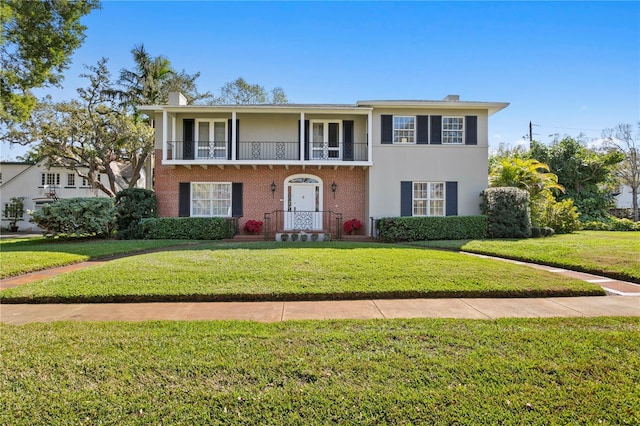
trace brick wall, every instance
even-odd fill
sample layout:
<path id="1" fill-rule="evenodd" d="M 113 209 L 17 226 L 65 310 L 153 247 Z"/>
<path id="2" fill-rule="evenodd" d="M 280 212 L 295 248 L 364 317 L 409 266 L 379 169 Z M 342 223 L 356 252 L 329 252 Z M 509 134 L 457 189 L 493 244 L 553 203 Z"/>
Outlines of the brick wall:
<path id="1" fill-rule="evenodd" d="M 356 218 L 367 224 L 365 187 L 367 169 L 358 166 L 352 170 L 348 167 L 333 168 L 324 166 L 320 169 L 308 166 L 303 170 L 301 166 L 292 167 L 274 166 L 272 170 L 267 166 L 259 166 L 255 169 L 251 166 L 241 166 L 238 170 L 235 166 L 225 165 L 224 169 L 210 165 L 206 169 L 200 166 L 192 166 L 191 169 L 181 166 L 170 167 L 162 165 L 162 150 L 155 150 L 156 165 L 154 187 L 158 200 L 158 211 L 160 217 L 178 217 L 178 188 L 180 182 L 243 182 L 243 216 L 240 222 L 241 229 L 248 219 L 263 220 L 264 213 L 284 209 L 284 181 L 290 176 L 298 174 L 307 174 L 316 176 L 323 181 L 323 210 L 329 210 L 343 214 L 344 220 Z M 331 190 L 331 185 L 334 181 L 337 186 L 335 197 Z M 276 183 L 276 190 L 273 195 L 270 188 L 272 182 Z"/>

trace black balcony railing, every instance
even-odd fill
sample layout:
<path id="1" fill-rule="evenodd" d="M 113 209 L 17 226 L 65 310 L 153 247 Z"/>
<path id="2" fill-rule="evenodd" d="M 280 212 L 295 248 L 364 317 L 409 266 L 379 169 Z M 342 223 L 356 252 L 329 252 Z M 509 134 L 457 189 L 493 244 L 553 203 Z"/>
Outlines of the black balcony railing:
<path id="1" fill-rule="evenodd" d="M 311 161 L 368 161 L 368 147 L 367 143 L 342 144 L 338 147 L 332 148 L 318 144 L 307 143 L 306 148 L 301 154 L 300 150 L 301 146 L 298 142 L 274 141 L 239 141 L 236 146 L 236 160 L 251 161 L 296 161 L 300 160 Z M 231 146 L 225 141 L 201 141 L 197 142 L 167 141 L 167 160 L 233 160 L 230 152 Z"/>

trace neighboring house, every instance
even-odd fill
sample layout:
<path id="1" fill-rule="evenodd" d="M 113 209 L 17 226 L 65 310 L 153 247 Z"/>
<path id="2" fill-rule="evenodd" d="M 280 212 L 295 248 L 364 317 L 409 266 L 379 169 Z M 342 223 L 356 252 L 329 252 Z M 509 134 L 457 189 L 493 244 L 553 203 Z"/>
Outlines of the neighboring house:
<path id="1" fill-rule="evenodd" d="M 613 193 L 618 194 L 615 196 L 616 208 L 621 209 L 629 209 L 633 208 L 632 201 L 633 201 L 632 192 L 631 186 L 625 185 L 619 185 Z M 637 198 L 640 205 L 640 193 Z"/>
<path id="2" fill-rule="evenodd" d="M 3 213 L 5 207 L 13 197 L 24 197 L 24 205 L 25 211 L 36 210 L 44 204 L 65 198 L 107 196 L 103 192 L 92 188 L 87 180 L 78 176 L 74 171 L 60 167 L 48 167 L 42 162 L 38 163 L 20 162 L 0 162 L 0 203 Z M 34 224 L 29 222 L 30 215 L 26 212 L 23 220 L 17 223 L 20 231 L 28 230 L 37 231 L 41 230 Z M 104 174 L 100 174 L 99 179 L 103 182 L 108 182 L 108 177 Z M 3 215 L 2 220 L 2 226 L 6 228 L 8 224 L 8 220 Z M 145 181 L 144 174 L 138 182 L 143 185 Z M 126 185 L 123 180 L 120 187 Z"/>
<path id="3" fill-rule="evenodd" d="M 181 94 L 172 92 L 168 105 L 138 107 L 155 118 L 156 132 L 154 189 L 158 199 L 159 216 L 238 217 L 240 228 L 249 219 L 266 220 L 270 230 L 300 230 L 334 232 L 337 220 L 360 219 L 370 232 L 371 218 L 396 216 L 480 215 L 480 194 L 487 186 L 488 138 L 488 117 L 506 107 L 509 103 L 460 101 L 458 96 L 449 96 L 441 101 L 359 101 L 354 105 L 329 104 L 323 105 L 284 104 L 278 105 L 226 105 L 210 106 L 188 105 Z"/>

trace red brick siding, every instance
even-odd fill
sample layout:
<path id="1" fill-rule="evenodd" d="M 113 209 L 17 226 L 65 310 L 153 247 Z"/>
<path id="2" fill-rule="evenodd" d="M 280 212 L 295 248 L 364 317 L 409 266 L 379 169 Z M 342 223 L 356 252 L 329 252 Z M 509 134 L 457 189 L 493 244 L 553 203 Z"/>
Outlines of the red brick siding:
<path id="1" fill-rule="evenodd" d="M 170 167 L 161 165 L 162 159 L 162 150 L 155 150 L 156 165 L 154 187 L 158 200 L 159 217 L 178 217 L 178 187 L 180 182 L 243 182 L 243 216 L 240 222 L 241 230 L 248 219 L 263 220 L 264 213 L 283 209 L 284 189 L 285 178 L 297 174 L 308 174 L 318 176 L 323 181 L 323 209 L 343 214 L 344 220 L 356 218 L 367 224 L 365 186 L 367 170 L 361 167 L 355 167 L 352 171 L 347 167 L 332 168 L 323 166 L 319 171 L 317 167 L 307 166 L 305 171 L 301 166 L 292 167 L 274 166 L 272 170 L 267 166 L 259 166 L 255 169 L 251 166 L 243 166 L 239 169 L 231 165 L 225 165 L 224 169 L 210 165 L 206 169 L 200 166 L 192 166 L 191 169 L 181 166 Z M 334 181 L 337 186 L 335 197 L 331 190 L 331 185 Z M 273 196 L 270 187 L 273 181 L 276 185 L 276 190 Z"/>

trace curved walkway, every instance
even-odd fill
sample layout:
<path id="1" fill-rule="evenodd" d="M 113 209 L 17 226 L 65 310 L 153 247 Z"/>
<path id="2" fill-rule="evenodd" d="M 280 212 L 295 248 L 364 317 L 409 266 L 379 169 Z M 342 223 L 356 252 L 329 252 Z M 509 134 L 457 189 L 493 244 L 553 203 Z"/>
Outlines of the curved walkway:
<path id="1" fill-rule="evenodd" d="M 385 299 L 342 301 L 240 302 L 211 302 L 92 304 L 0 304 L 0 322 L 17 325 L 35 322 L 74 321 L 135 321 L 158 320 L 248 320 L 264 322 L 272 322 L 292 320 L 414 318 L 440 318 L 491 319 L 511 317 L 537 318 L 542 317 L 640 316 L 640 297 L 590 297 L 514 298 Z M 610 294 L 618 296 L 640 296 L 640 285 L 574 271 L 489 256 L 463 253 L 472 256 L 476 256 L 523 265 L 565 275 L 600 285 Z M 24 284 L 52 276 L 101 264 L 110 260 L 98 260 L 79 263 L 0 280 L 0 290 Z"/>

